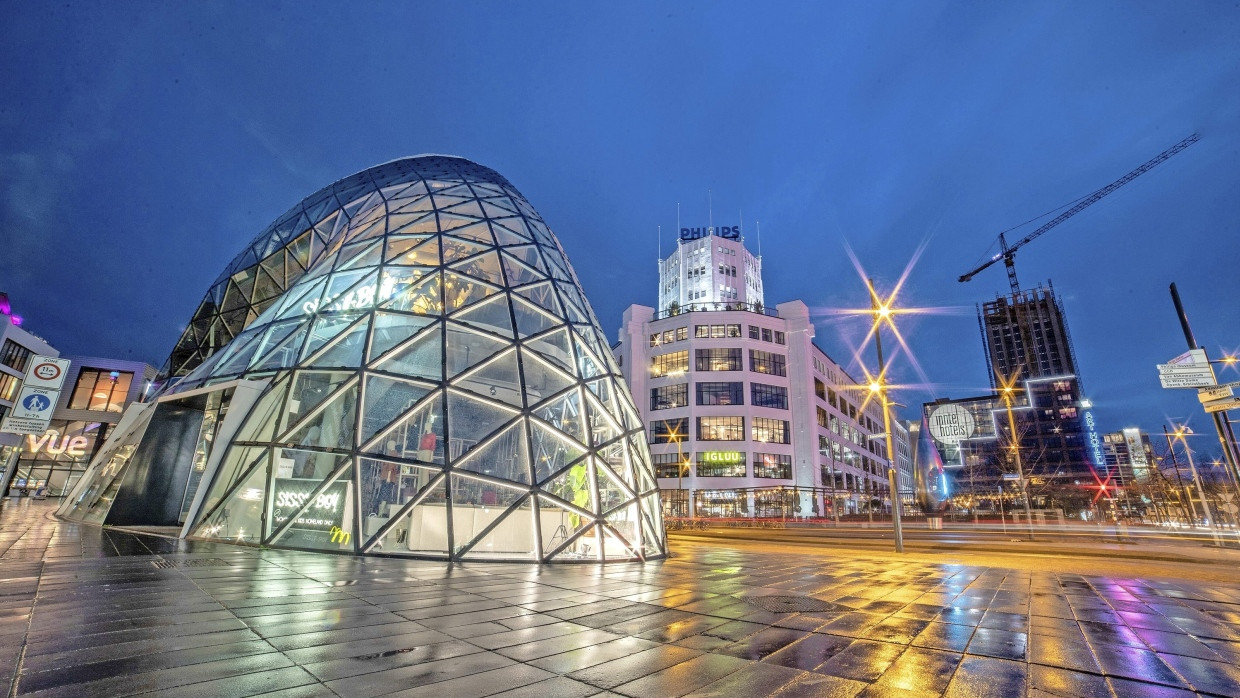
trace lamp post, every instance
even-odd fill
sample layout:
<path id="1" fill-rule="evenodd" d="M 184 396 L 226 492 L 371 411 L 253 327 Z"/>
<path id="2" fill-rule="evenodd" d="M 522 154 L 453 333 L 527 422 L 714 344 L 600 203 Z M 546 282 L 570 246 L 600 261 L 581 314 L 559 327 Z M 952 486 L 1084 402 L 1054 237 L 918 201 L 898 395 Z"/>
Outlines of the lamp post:
<path id="1" fill-rule="evenodd" d="M 678 493 L 683 493 L 686 511 L 682 516 L 692 511 L 689 501 L 689 498 L 683 487 L 683 476 L 686 463 L 683 454 L 681 444 L 682 439 L 677 429 L 674 428 L 670 436 L 677 445 L 678 489 Z"/>
<path id="2" fill-rule="evenodd" d="M 1009 446 L 1016 467 L 1018 480 L 1020 485 L 1028 532 L 1029 539 L 1033 540 L 1034 534 L 1026 482 L 1021 459 L 1019 445 L 1019 437 L 1016 430 L 1013 407 L 1015 389 L 1014 385 L 1020 374 L 1016 373 L 1009 379 L 1004 379 L 1001 391 L 1006 410 L 1009 430 Z"/>
<path id="3" fill-rule="evenodd" d="M 1185 451 L 1193 480 L 1199 496 L 1206 521 L 1216 545 L 1221 545 L 1221 540 L 1218 534 L 1217 526 L 1206 498 L 1200 477 L 1194 463 L 1192 451 L 1186 440 L 1186 436 L 1193 433 L 1186 425 L 1179 425 L 1174 433 L 1176 440 L 1180 441 Z"/>
<path id="4" fill-rule="evenodd" d="M 875 320 L 874 334 L 878 365 L 878 374 L 875 382 L 871 383 L 871 390 L 876 393 L 882 408 L 887 460 L 889 465 L 887 474 L 892 501 L 893 532 L 896 552 L 904 553 L 902 527 L 902 506 L 899 494 L 896 466 L 896 458 L 890 412 L 891 404 L 889 399 L 885 371 L 885 364 L 881 340 L 881 326 L 883 322 L 888 321 L 892 313 L 890 305 L 881 303 L 871 278 L 868 283 Z"/>

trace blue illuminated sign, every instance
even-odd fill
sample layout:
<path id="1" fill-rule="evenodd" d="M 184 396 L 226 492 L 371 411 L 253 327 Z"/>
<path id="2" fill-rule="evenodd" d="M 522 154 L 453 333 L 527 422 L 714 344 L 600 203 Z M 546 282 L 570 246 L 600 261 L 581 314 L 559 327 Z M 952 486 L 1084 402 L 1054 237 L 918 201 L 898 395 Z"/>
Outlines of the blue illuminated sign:
<path id="1" fill-rule="evenodd" d="M 1092 411 L 1084 411 L 1084 422 L 1088 447 L 1094 463 L 1097 468 L 1102 469 L 1106 467 L 1105 455 L 1102 444 L 1102 440 L 1096 428 L 1096 423 Z"/>
<path id="2" fill-rule="evenodd" d="M 695 240 L 712 235 L 716 235 L 722 238 L 732 240 L 739 240 L 741 235 L 739 226 L 721 226 L 717 227 L 680 228 L 679 238 L 683 241 L 688 241 Z"/>

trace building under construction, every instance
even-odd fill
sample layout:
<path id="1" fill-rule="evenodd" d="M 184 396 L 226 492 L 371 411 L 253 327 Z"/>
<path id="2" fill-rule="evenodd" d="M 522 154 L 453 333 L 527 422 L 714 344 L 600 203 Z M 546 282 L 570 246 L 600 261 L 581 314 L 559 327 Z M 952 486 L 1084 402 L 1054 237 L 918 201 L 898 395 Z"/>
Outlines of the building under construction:
<path id="1" fill-rule="evenodd" d="M 1077 365 L 1063 309 L 1049 281 L 1046 287 L 1041 285 L 1001 296 L 980 306 L 978 317 L 992 388 L 1016 376 L 1019 382 L 1031 379 L 1077 374 Z"/>

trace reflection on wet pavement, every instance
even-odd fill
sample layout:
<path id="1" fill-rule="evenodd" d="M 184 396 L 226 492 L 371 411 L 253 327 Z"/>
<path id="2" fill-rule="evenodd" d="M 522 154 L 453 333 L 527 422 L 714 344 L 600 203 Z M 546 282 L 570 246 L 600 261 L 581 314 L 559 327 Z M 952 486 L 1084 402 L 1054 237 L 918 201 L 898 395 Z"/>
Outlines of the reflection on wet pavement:
<path id="1" fill-rule="evenodd" d="M 673 560 L 647 564 L 534 566 L 347 557 L 191 542 L 58 522 L 51 503 L 5 502 L 0 520 L 0 695 L 122 695 L 171 691 L 191 695 L 438 695 L 634 696 L 881 695 L 1015 696 L 1042 693 L 1061 695 L 1240 695 L 1240 586 L 1082 575 L 900 560 L 870 555 L 737 550 L 678 542 Z M 751 597 L 777 595 L 830 601 L 827 611 L 788 613 L 766 610 Z"/>

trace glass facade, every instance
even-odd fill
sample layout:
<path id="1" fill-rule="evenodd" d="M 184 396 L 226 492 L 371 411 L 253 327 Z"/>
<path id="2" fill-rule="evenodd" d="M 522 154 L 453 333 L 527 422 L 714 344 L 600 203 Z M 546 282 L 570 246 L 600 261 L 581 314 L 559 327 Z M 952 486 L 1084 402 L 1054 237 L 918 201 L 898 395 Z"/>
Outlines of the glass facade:
<path id="1" fill-rule="evenodd" d="M 347 178 L 308 198 L 270 227 L 220 275 L 169 360 L 170 374 L 186 374 L 174 391 L 241 378 L 270 380 L 269 387 L 245 417 L 206 490 L 190 536 L 273 546 L 460 559 L 563 560 L 643 559 L 665 555 L 659 497 L 640 419 L 604 336 L 559 243 L 533 208 L 502 176 L 466 160 L 440 156 L 402 159 Z"/>

